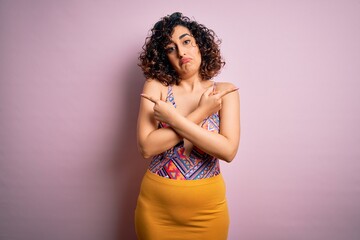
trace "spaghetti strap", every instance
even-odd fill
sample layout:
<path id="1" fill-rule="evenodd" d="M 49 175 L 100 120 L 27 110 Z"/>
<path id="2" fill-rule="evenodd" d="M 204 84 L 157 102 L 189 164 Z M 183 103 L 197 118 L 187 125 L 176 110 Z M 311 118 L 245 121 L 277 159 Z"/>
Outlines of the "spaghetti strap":
<path id="1" fill-rule="evenodd" d="M 166 101 L 168 100 L 169 96 L 172 91 L 172 87 L 173 86 L 169 85 L 167 90 L 167 94 Z"/>
<path id="2" fill-rule="evenodd" d="M 216 86 L 216 82 L 214 80 L 213 82 L 213 92 L 215 92 Z"/>
<path id="3" fill-rule="evenodd" d="M 173 105 L 175 108 L 176 106 L 176 105 L 173 94 L 172 89 L 172 85 L 169 85 L 168 88 L 167 94 L 166 101 L 170 101 Z"/>

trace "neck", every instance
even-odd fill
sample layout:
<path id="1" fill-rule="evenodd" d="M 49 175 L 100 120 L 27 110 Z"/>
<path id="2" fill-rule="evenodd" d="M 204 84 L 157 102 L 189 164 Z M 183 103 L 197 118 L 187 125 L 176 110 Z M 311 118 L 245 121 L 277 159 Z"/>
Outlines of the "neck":
<path id="1" fill-rule="evenodd" d="M 180 86 L 186 90 L 192 92 L 200 88 L 204 88 L 202 86 L 202 81 L 203 81 L 199 75 L 192 75 L 194 76 L 185 77 L 187 78 L 182 78 L 180 83 L 179 86 Z"/>

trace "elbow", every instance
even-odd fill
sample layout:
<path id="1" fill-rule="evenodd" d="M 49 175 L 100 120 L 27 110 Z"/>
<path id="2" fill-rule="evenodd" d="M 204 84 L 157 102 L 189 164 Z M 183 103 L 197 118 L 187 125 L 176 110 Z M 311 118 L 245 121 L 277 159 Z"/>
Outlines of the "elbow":
<path id="1" fill-rule="evenodd" d="M 147 159 L 151 157 L 152 156 L 146 153 L 142 153 L 144 152 L 140 153 L 142 154 L 143 158 Z"/>
<path id="2" fill-rule="evenodd" d="M 148 153 L 143 151 L 140 151 L 141 154 L 143 158 L 147 159 L 151 157 L 152 156 Z"/>
<path id="3" fill-rule="evenodd" d="M 237 148 L 234 149 L 230 151 L 222 157 L 223 160 L 228 163 L 232 162 L 235 157 L 237 153 Z"/>
<path id="4" fill-rule="evenodd" d="M 229 156 L 225 156 L 222 158 L 225 162 L 229 163 L 232 162 L 235 157 L 235 154 L 234 156 L 230 155 Z"/>
<path id="5" fill-rule="evenodd" d="M 139 144 L 138 149 L 143 158 L 147 159 L 151 157 L 152 156 L 148 149 L 145 147 L 140 145 Z"/>

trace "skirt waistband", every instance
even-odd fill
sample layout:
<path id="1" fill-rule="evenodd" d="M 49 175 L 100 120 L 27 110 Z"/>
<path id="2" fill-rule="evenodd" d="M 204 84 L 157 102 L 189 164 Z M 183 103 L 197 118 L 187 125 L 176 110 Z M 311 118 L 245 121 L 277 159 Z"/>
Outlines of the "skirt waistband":
<path id="1" fill-rule="evenodd" d="M 158 175 L 152 172 L 148 169 L 147 170 L 145 176 L 146 177 L 151 179 L 160 183 L 176 186 L 186 187 L 187 186 L 191 187 L 194 186 L 199 186 L 209 184 L 216 183 L 219 181 L 223 181 L 223 178 L 221 173 L 215 176 L 207 178 L 191 180 L 178 180 L 166 178 Z"/>

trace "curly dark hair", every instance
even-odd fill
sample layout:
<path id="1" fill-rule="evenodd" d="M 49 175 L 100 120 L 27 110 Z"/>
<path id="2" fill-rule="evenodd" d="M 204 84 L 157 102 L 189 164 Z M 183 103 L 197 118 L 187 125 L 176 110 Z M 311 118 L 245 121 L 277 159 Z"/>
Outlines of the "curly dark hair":
<path id="1" fill-rule="evenodd" d="M 146 79 L 153 78 L 158 80 L 166 86 L 173 84 L 179 84 L 181 80 L 168 59 L 165 48 L 171 41 L 171 36 L 175 27 L 179 25 L 187 27 L 195 39 L 201 54 L 200 76 L 205 80 L 211 79 L 219 73 L 221 69 L 225 64 L 220 54 L 220 50 L 219 46 L 221 42 L 213 30 L 209 29 L 203 25 L 191 20 L 180 12 L 175 12 L 160 19 L 151 30 L 151 34 L 146 39 L 139 57 L 140 63 L 138 64 L 141 68 Z"/>

